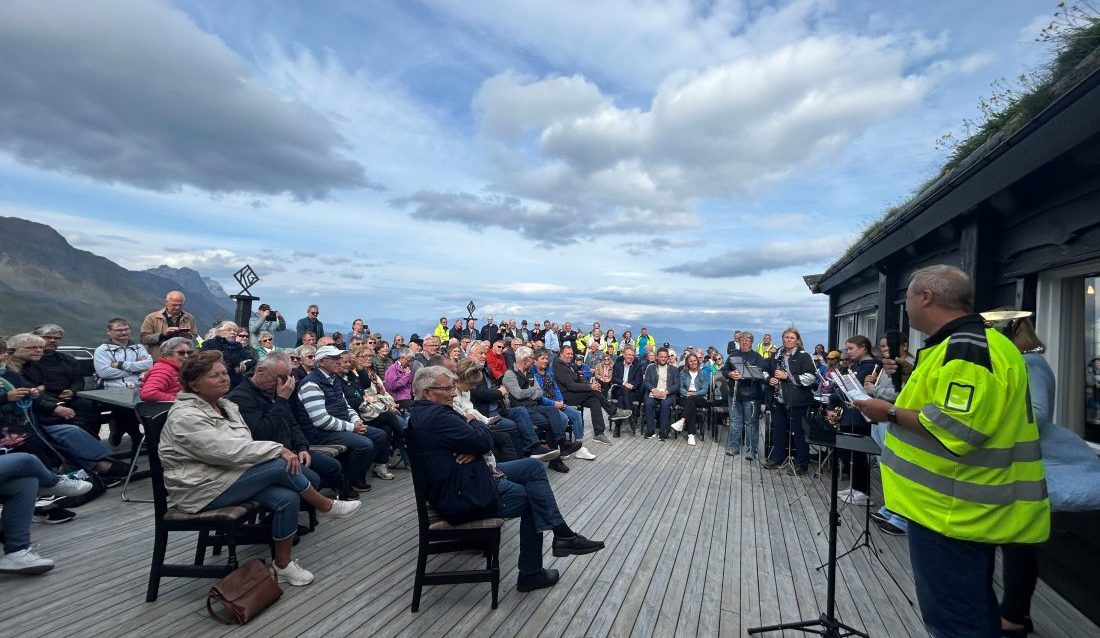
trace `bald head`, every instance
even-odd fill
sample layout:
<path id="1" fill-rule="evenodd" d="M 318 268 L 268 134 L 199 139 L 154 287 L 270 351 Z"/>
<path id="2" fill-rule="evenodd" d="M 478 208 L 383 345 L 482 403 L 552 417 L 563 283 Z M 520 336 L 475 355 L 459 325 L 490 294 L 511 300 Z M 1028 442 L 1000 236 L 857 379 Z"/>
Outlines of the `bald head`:
<path id="1" fill-rule="evenodd" d="M 179 291 L 172 291 L 167 293 L 165 301 L 165 309 L 169 315 L 174 315 L 179 313 L 182 309 L 185 301 L 185 297 L 183 293 Z"/>

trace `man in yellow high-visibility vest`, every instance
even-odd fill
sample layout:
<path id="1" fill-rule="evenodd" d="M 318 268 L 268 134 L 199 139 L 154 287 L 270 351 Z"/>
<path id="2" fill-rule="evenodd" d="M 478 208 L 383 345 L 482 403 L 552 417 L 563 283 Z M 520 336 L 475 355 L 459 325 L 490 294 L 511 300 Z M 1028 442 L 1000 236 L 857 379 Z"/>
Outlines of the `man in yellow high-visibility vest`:
<path id="1" fill-rule="evenodd" d="M 887 507 L 908 519 L 911 564 L 923 618 L 930 633 L 937 638 L 1001 637 L 998 604 L 992 585 L 995 547 L 1005 543 L 1040 543 L 1049 537 L 1050 509 L 1038 439 L 1038 427 L 1031 407 L 1026 364 L 1016 347 L 999 332 L 986 328 L 979 315 L 972 314 L 973 287 L 967 274 L 954 267 L 937 264 L 914 272 L 908 288 L 905 305 L 912 327 L 931 335 L 917 355 L 916 367 L 894 405 L 875 399 L 856 402 L 860 410 L 874 421 L 889 421 L 882 458 L 882 485 Z M 896 366 L 887 360 L 883 371 L 890 374 Z"/>

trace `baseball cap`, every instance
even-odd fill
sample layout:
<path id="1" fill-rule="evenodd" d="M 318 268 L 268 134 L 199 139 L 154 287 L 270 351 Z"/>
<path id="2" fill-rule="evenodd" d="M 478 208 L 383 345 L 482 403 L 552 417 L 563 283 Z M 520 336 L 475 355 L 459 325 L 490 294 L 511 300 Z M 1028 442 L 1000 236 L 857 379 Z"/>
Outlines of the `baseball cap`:
<path id="1" fill-rule="evenodd" d="M 314 355 L 315 360 L 320 360 L 326 358 L 342 356 L 343 352 L 334 346 L 326 345 L 317 349 Z"/>
<path id="2" fill-rule="evenodd" d="M 827 358 L 835 359 L 839 359 L 841 355 L 840 355 L 839 351 L 834 350 L 829 352 L 828 351 Z"/>

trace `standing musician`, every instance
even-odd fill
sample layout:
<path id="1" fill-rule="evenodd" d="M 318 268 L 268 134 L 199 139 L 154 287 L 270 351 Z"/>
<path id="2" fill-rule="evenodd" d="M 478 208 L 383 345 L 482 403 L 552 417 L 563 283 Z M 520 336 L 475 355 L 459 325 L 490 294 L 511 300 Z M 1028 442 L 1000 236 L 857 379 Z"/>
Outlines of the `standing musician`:
<path id="1" fill-rule="evenodd" d="M 812 387 L 816 380 L 816 367 L 809 353 L 804 350 L 799 332 L 791 326 L 782 334 L 783 348 L 770 359 L 770 375 L 769 384 L 775 389 L 774 404 L 772 408 L 772 446 L 767 461 L 762 465 L 766 469 L 773 469 L 783 464 L 789 432 L 793 432 L 795 459 L 795 468 L 790 472 L 794 475 L 803 475 L 808 472 L 809 452 L 803 421 L 809 407 L 814 401 Z"/>
<path id="2" fill-rule="evenodd" d="M 753 371 L 758 375 L 766 370 L 767 364 L 763 357 L 752 348 L 754 335 L 747 331 L 737 331 L 738 349 L 732 352 L 720 371 L 729 381 L 729 404 L 730 418 L 729 439 L 726 455 L 735 456 L 740 452 L 742 432 L 745 431 L 747 451 L 744 458 L 749 461 L 758 458 L 759 420 L 761 413 L 761 402 L 764 391 L 764 381 L 753 378 Z"/>

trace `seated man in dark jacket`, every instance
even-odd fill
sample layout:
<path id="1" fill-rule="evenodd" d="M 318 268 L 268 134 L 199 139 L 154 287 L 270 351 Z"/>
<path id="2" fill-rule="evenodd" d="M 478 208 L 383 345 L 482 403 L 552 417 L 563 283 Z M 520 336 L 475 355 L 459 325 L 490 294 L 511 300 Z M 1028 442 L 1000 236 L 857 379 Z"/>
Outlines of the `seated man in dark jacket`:
<path id="1" fill-rule="evenodd" d="M 253 377 L 244 380 L 225 397 L 237 405 L 255 440 L 265 440 L 278 442 L 296 454 L 304 475 L 316 488 L 327 487 L 339 490 L 342 486 L 341 465 L 338 460 L 323 454 L 311 455 L 307 441 L 300 428 L 290 401 L 295 396 L 296 382 L 290 371 L 289 356 L 282 352 L 273 352 L 266 355 L 257 363 Z"/>
<path id="2" fill-rule="evenodd" d="M 644 373 L 645 365 L 637 360 L 635 351 L 633 346 L 626 346 L 623 351 L 623 355 L 614 365 L 612 369 L 612 396 L 617 402 L 620 409 L 632 410 L 633 401 L 643 401 L 642 387 L 644 382 Z M 636 426 L 631 422 L 631 432 L 636 431 Z M 619 436 L 619 428 L 616 424 L 615 437 Z"/>
<path id="3" fill-rule="evenodd" d="M 604 432 L 606 427 L 604 417 L 604 411 L 611 415 L 611 420 L 621 420 L 629 418 L 633 413 L 628 409 L 616 408 L 602 392 L 598 382 L 588 382 L 573 366 L 573 348 L 563 345 L 557 359 L 553 362 L 552 367 L 556 381 L 567 405 L 590 408 L 595 440 L 610 445 L 610 440 Z"/>
<path id="4" fill-rule="evenodd" d="M 499 463 L 492 468 L 484 455 L 491 449 L 492 439 L 488 429 L 478 421 L 467 422 L 450 405 L 457 392 L 455 375 L 442 366 L 427 366 L 418 371 L 414 379 L 414 401 L 408 431 L 414 472 L 427 483 L 429 500 L 447 511 L 462 510 L 462 501 L 457 494 L 447 492 L 447 486 L 453 485 L 450 476 L 455 464 L 475 463 L 475 471 L 488 473 L 495 482 L 500 501 L 496 515 L 507 518 L 521 516 L 518 591 L 527 592 L 555 585 L 559 576 L 557 570 L 547 570 L 542 567 L 542 531 L 553 531 L 553 552 L 555 556 L 581 555 L 598 551 L 604 547 L 603 542 L 590 540 L 572 531 L 560 513 L 543 464 L 531 458 Z"/>

